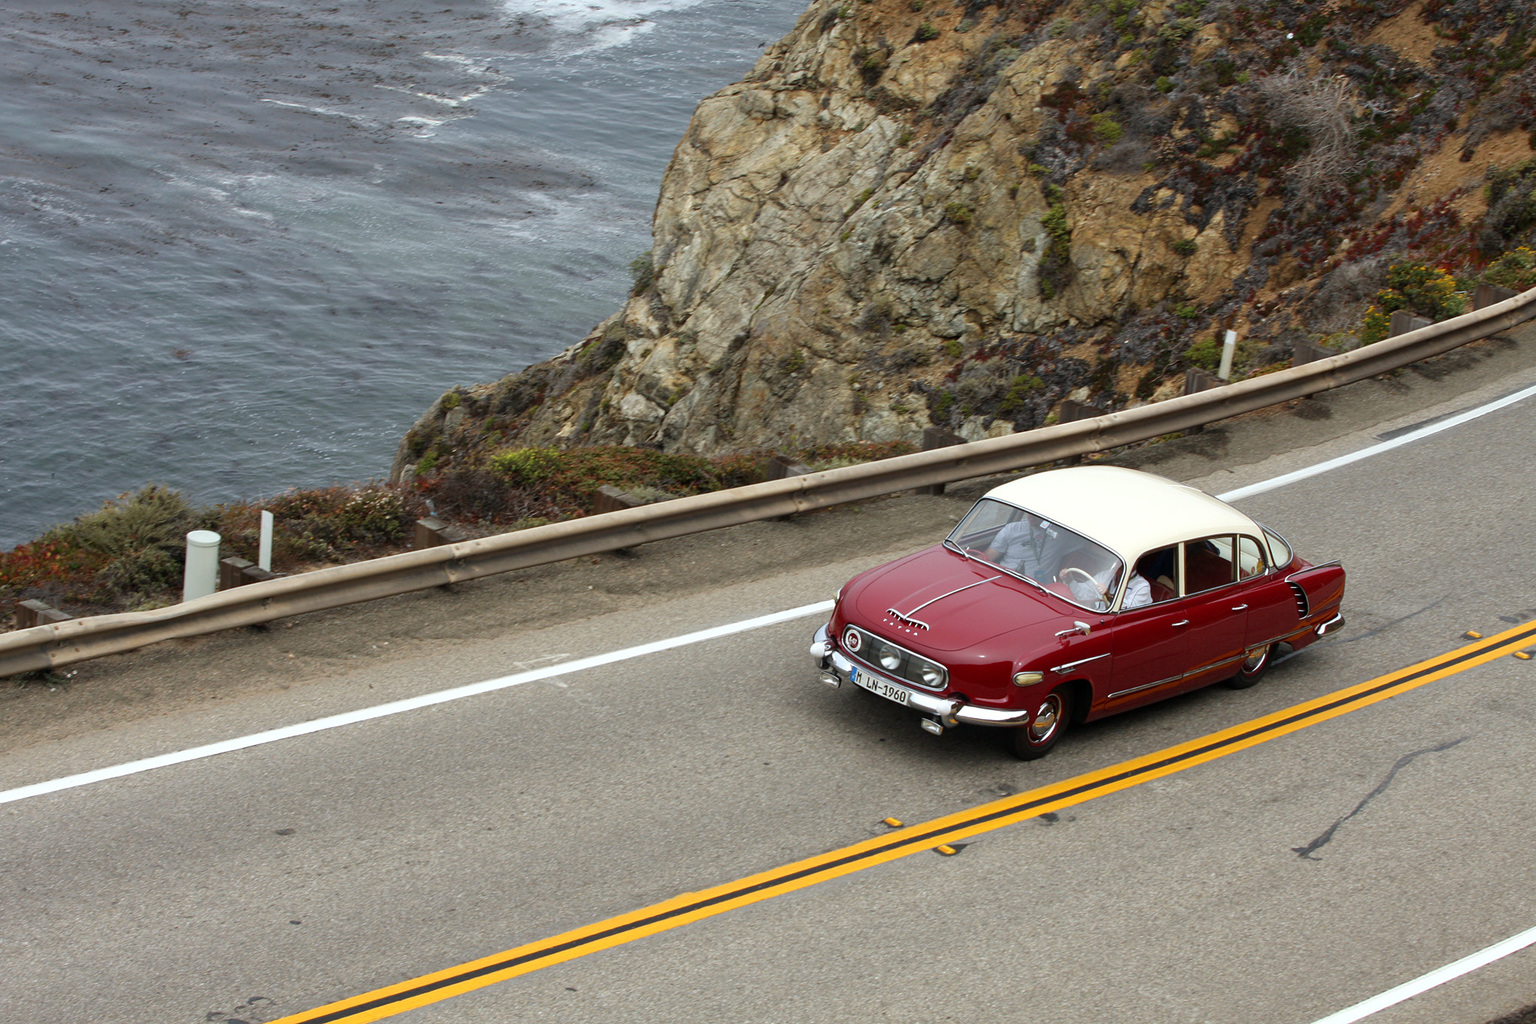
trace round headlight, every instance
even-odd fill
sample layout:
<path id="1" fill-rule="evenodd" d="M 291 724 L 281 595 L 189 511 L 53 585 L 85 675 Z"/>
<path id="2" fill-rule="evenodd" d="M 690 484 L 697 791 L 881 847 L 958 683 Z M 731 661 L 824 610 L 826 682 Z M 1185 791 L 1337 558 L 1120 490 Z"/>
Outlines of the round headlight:
<path id="1" fill-rule="evenodd" d="M 894 671 L 900 666 L 901 660 L 900 652 L 890 647 L 884 647 L 879 651 L 878 658 L 880 665 L 889 671 Z"/>
<path id="2" fill-rule="evenodd" d="M 944 680 L 944 673 L 938 666 L 930 664 L 926 664 L 921 668 L 920 675 L 921 681 L 926 685 L 932 687 L 936 687 L 942 684 Z"/>

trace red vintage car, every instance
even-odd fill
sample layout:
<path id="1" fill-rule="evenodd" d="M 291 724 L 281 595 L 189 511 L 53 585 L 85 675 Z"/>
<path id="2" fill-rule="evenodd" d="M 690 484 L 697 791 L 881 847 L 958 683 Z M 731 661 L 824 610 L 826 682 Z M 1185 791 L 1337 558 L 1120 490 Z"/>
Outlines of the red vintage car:
<path id="1" fill-rule="evenodd" d="M 942 543 L 862 573 L 840 589 L 829 623 L 818 630 L 811 647 L 822 681 L 836 688 L 848 682 L 920 712 L 922 728 L 936 734 L 960 724 L 1008 727 L 1016 756 L 1030 760 L 1047 754 L 1071 723 L 1093 720 L 1221 681 L 1237 689 L 1257 682 L 1282 644 L 1296 650 L 1341 627 L 1345 572 L 1337 562 L 1314 565 L 1298 557 L 1281 536 L 1209 494 L 1158 476 L 1117 467 L 1081 467 L 1039 473 L 995 488 L 982 497 Z"/>

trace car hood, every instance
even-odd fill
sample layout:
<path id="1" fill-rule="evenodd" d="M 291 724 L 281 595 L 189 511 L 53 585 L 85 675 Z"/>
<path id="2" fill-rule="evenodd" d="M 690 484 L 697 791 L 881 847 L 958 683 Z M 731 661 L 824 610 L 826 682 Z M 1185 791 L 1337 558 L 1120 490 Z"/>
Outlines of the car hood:
<path id="1" fill-rule="evenodd" d="M 844 600 L 852 605 L 859 623 L 896 639 L 907 636 L 936 651 L 962 650 L 998 635 L 1070 615 L 1070 606 L 987 564 L 965 558 L 938 545 L 874 570 L 854 582 Z M 899 621 L 890 609 L 928 625 L 927 630 Z"/>

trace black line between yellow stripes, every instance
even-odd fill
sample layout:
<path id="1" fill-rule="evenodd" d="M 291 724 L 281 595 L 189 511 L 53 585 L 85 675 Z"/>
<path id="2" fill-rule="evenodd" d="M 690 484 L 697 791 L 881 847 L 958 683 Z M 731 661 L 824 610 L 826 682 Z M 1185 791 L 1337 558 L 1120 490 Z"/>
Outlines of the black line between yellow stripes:
<path id="1" fill-rule="evenodd" d="M 685 893 L 670 900 L 467 963 L 283 1018 L 273 1024 L 359 1024 L 384 1018 L 750 904 L 969 837 L 1179 772 L 1347 713 L 1513 652 L 1536 637 L 1535 621 L 1362 683 L 1170 748 L 766 871 L 697 893 Z"/>

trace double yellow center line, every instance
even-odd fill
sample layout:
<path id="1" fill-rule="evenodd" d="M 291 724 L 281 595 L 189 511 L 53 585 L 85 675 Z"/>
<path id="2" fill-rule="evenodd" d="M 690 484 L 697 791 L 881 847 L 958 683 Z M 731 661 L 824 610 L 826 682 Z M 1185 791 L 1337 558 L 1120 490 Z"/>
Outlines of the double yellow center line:
<path id="1" fill-rule="evenodd" d="M 378 1020 L 777 896 L 1000 828 L 1051 811 L 1081 803 L 1194 767 L 1347 713 L 1520 650 L 1536 641 L 1536 620 L 1369 681 L 1194 740 L 1100 770 L 1021 793 L 695 893 L 685 893 L 667 901 L 421 977 L 283 1018 L 273 1024 L 357 1024 Z"/>

